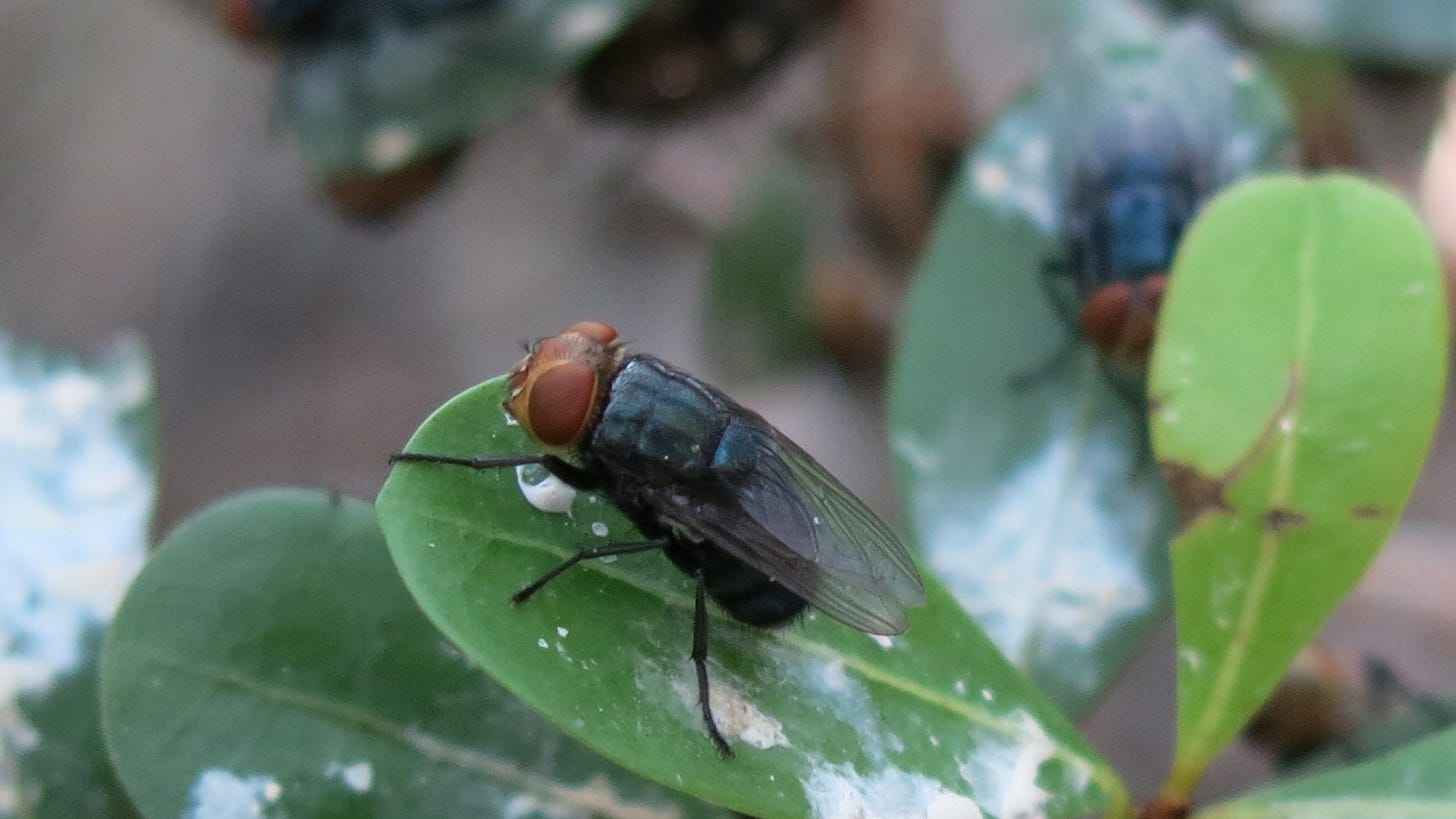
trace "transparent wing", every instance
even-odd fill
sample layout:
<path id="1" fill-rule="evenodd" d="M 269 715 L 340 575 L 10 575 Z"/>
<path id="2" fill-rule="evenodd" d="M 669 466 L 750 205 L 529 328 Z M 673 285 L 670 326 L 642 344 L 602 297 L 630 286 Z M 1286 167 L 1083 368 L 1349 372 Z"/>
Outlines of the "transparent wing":
<path id="1" fill-rule="evenodd" d="M 761 571 L 826 614 L 847 625 L 874 634 L 898 634 L 908 627 L 904 607 L 922 602 L 924 593 L 919 574 L 903 543 L 872 511 L 799 447 L 757 416 L 745 411 L 729 427 L 712 470 L 683 488 L 678 497 L 691 497 L 691 513 L 673 517 L 679 529 L 706 540 Z"/>

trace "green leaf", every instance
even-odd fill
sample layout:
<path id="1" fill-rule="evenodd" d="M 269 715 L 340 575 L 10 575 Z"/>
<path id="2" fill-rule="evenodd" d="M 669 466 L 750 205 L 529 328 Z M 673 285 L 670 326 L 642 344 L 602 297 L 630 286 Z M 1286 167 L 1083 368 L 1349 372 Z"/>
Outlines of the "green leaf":
<path id="1" fill-rule="evenodd" d="M 1178 498 L 1183 529 L 1172 545 L 1179 648 L 1178 745 L 1169 787 L 1186 794 L 1208 763 L 1254 713 L 1297 653 L 1363 573 L 1399 517 L 1430 442 L 1443 393 L 1448 341 L 1442 282 L 1434 248 L 1413 213 L 1393 194 L 1354 178 L 1335 175 L 1312 182 L 1281 176 L 1248 182 L 1221 196 L 1199 217 L 1180 250 L 1162 314 L 1149 391 L 1160 407 L 1152 419 L 1153 446 Z"/>
<path id="2" fill-rule="evenodd" d="M 550 583 L 524 605 L 511 605 L 510 596 L 582 547 L 641 538 L 615 508 L 598 495 L 576 496 L 569 515 L 543 512 L 526 501 L 513 469 L 475 471 L 436 464 L 397 464 L 378 499 L 380 521 L 401 574 L 432 621 L 501 683 L 578 739 L 644 776 L 761 818 L 860 815 L 971 815 L 973 800 L 989 818 L 1036 810 L 1063 817 L 1105 810 L 1124 816 L 1125 802 L 1118 779 L 1064 720 L 1004 660 L 937 583 L 927 582 L 927 604 L 912 611 L 909 633 L 895 638 L 872 638 L 811 611 L 800 622 L 775 631 L 746 627 L 711 606 L 709 650 L 715 713 L 738 755 L 719 759 L 701 726 L 690 654 L 694 585 L 659 554 L 586 561 Z M 532 452 L 526 436 L 502 411 L 506 379 L 498 378 L 459 395 L 431 416 L 408 444 L 405 451 L 466 455 Z"/>
<path id="3" fill-rule="evenodd" d="M 1062 265 L 1059 161 L 1053 153 L 1083 121 L 1053 104 L 1070 96 L 1089 106 L 1111 94 L 1168 99 L 1193 122 L 1208 116 L 1188 94 L 1164 87 L 1169 75 L 1203 78 L 1205 88 L 1233 87 L 1213 115 L 1228 142 L 1206 148 L 1221 155 L 1219 164 L 1236 172 L 1279 162 L 1287 142 L 1287 123 L 1276 96 L 1254 64 L 1196 29 L 1121 34 L 1106 41 L 1097 98 L 1070 94 L 1068 85 L 1094 81 L 1064 70 L 1017 99 L 970 158 L 945 204 L 933 244 L 909 293 L 890 385 L 889 416 L 899 489 L 922 554 L 1007 656 L 1034 679 L 1069 716 L 1081 717 L 1118 674 L 1167 607 L 1167 543 L 1174 516 L 1145 439 L 1143 405 L 1135 390 L 1110 383 L 1094 353 L 1052 307 L 1040 281 L 1047 265 Z"/>
<path id="4" fill-rule="evenodd" d="M 1451 775 L 1452 760 L 1456 758 L 1456 731 L 1447 731 L 1370 762 L 1274 786 L 1197 813 L 1206 819 L 1383 819 L 1432 819 L 1436 817 L 1456 817 L 1456 778 Z"/>
<path id="5" fill-rule="evenodd" d="M 739 376 L 765 372 L 769 367 L 801 361 L 814 349 L 812 306 L 809 301 L 807 269 L 816 204 L 810 184 L 800 167 L 787 156 L 777 156 L 747 181 L 731 223 L 714 245 L 708 273 L 707 326 L 716 365 Z"/>
<path id="6" fill-rule="evenodd" d="M 1271 4 L 1262 0 L 1202 0 L 1195 5 L 1213 7 L 1238 18 L 1240 22 L 1265 35 L 1307 46 L 1333 48 L 1359 59 L 1386 65 L 1399 65 L 1435 70 L 1448 70 L 1456 61 L 1456 39 L 1450 35 L 1456 25 L 1456 5 L 1446 0 L 1385 0 L 1375 3 L 1364 0 L 1321 0 L 1317 2 Z"/>
<path id="7" fill-rule="evenodd" d="M 308 490 L 260 490 L 222 501 L 188 520 L 169 537 L 130 589 L 106 642 L 102 662 L 102 697 L 107 743 L 129 793 L 146 816 L 381 817 L 596 816 L 620 819 L 724 815 L 629 775 L 567 739 L 474 668 L 430 625 L 398 581 L 369 505 Z"/>
<path id="8" fill-rule="evenodd" d="M 107 761 L 102 744 L 96 698 L 96 662 L 100 632 L 110 619 L 122 592 L 143 561 L 155 493 L 153 381 L 146 353 L 134 339 L 121 340 L 90 364 L 0 335 L 0 817 L 130 817 L 133 812 Z"/>
<path id="9" fill-rule="evenodd" d="M 424 26 L 378 26 L 363 38 L 349 38 L 302 47 L 290 56 L 279 82 L 278 117 L 299 142 L 308 165 L 318 177 L 390 173 L 418 160 L 454 150 L 526 104 L 586 58 L 639 12 L 643 0 L 544 0 L 540 2 L 501 2 L 480 12 L 454 14 Z"/>

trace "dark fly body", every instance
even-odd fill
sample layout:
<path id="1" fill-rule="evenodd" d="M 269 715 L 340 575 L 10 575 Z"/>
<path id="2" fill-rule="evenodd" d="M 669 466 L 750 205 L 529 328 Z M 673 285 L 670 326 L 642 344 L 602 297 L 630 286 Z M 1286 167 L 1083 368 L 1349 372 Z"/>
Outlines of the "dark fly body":
<path id="1" fill-rule="evenodd" d="M 898 634 L 908 627 L 905 608 L 923 601 L 923 585 L 904 545 L 880 519 L 804 451 L 761 418 L 711 386 L 649 355 L 628 354 L 611 326 L 596 322 L 577 322 L 558 335 L 538 342 L 511 374 L 506 409 L 547 453 L 477 458 L 423 453 L 399 453 L 391 461 L 437 463 L 484 469 L 538 463 L 575 489 L 600 491 L 633 521 L 645 540 L 585 548 L 517 593 L 513 600 L 523 602 L 553 578 L 584 559 L 658 550 L 697 582 L 692 658 L 697 673 L 699 702 L 708 733 L 722 755 L 733 754 L 710 712 L 707 670 L 707 596 L 743 623 L 763 627 L 783 626 L 810 605 L 848 626 L 873 634 Z"/>

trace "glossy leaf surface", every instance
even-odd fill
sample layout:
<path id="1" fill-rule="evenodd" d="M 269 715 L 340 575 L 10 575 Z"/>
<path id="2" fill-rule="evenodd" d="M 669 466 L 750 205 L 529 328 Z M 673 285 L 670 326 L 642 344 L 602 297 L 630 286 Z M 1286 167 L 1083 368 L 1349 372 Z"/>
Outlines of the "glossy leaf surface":
<path id="1" fill-rule="evenodd" d="M 100 632 L 110 620 L 125 587 L 143 562 L 155 491 L 154 426 L 150 364 L 139 343 L 120 341 L 92 364 L 44 351 L 0 333 L 0 817 L 127 817 L 133 814 L 104 754 L 96 698 L 96 666 Z"/>
<path id="2" fill-rule="evenodd" d="M 423 158 L 439 156 L 471 141 L 479 132 L 511 114 L 570 70 L 637 13 L 641 0 L 548 0 L 544 2 L 510 1 L 480 11 L 451 14 L 419 26 L 376 24 L 364 36 L 303 44 L 289 51 L 280 82 L 277 114 L 283 126 L 297 139 L 314 174 L 327 178 L 393 172 Z"/>
<path id="3" fill-rule="evenodd" d="M 1330 819 L 1334 817 L 1378 817 L 1382 819 L 1425 819 L 1456 816 L 1456 779 L 1451 776 L 1451 762 L 1456 756 L 1456 731 L 1448 731 L 1366 763 L 1277 785 L 1197 813 L 1207 819 Z"/>
<path id="4" fill-rule="evenodd" d="M 1008 817 L 1041 810 L 1054 817 L 1095 811 L 1124 814 L 1120 783 L 1053 708 L 1013 670 L 937 583 L 927 582 L 927 603 L 911 612 L 909 632 L 896 638 L 874 638 L 812 613 L 777 632 L 744 627 L 710 606 L 709 669 L 719 723 L 737 751 L 734 759 L 719 759 L 701 726 L 690 654 L 694 585 L 659 553 L 584 562 L 553 581 L 527 602 L 513 607 L 509 596 L 582 547 L 641 538 L 621 515 L 598 495 L 576 496 L 568 514 L 543 512 L 526 500 L 512 468 L 476 472 L 462 467 L 409 463 L 396 465 L 379 498 L 379 518 L 401 573 L 430 618 L 493 676 L 579 740 L 648 777 L 762 819 L 795 817 L 975 815 Z M 501 410 L 505 379 L 498 378 L 456 397 L 428 419 L 404 451 L 478 455 L 532 452 L 527 436 Z"/>
<path id="5" fill-rule="evenodd" d="M 1143 403 L 1136 386 L 1110 380 L 1096 355 L 1052 305 L 1040 280 L 1048 266 L 1063 265 L 1059 234 L 1063 220 L 1053 135 L 1075 125 L 1056 121 L 1047 86 L 1037 86 L 1014 102 L 968 161 L 946 202 L 932 247 L 908 296 L 890 387 L 890 425 L 900 490 L 921 554 L 1013 662 L 1028 673 L 1070 717 L 1081 717 L 1125 664 L 1167 605 L 1166 543 L 1173 526 L 1172 509 L 1145 440 Z M 1218 166 L 1245 171 L 1279 162 L 1286 144 L 1287 126 L 1282 107 L 1254 63 L 1224 50 L 1199 30 L 1179 30 L 1181 71 L 1231 85 Z M 1129 89 L 1159 81 L 1163 35 L 1145 30 L 1141 39 L 1116 26 L 1104 71 Z M 1153 63 L 1131 66 L 1114 63 L 1118 59 L 1147 60 Z M 1176 96 L 1181 105 L 1196 106 L 1199 100 Z"/>
<path id="6" fill-rule="evenodd" d="M 1178 499 L 1183 527 L 1172 546 L 1179 649 L 1179 744 L 1170 785 L 1184 793 L 1263 701 L 1298 652 L 1363 573 L 1399 517 L 1429 445 L 1444 389 L 1447 335 L 1443 288 L 1434 248 L 1414 215 L 1394 195 L 1352 177 L 1332 176 L 1311 182 L 1283 176 L 1245 183 L 1212 203 L 1181 247 L 1162 316 L 1149 390 L 1159 409 L 1152 415 L 1153 446 Z"/>
<path id="7" fill-rule="evenodd" d="M 127 594 L 104 648 L 102 685 L 107 743 L 129 792 L 146 816 L 376 817 L 585 816 L 631 819 L 724 816 L 722 812 L 634 777 L 563 736 L 486 677 L 440 636 L 414 604 L 394 570 L 369 505 L 312 491 L 263 489 L 223 501 L 188 520 L 169 537 Z"/>

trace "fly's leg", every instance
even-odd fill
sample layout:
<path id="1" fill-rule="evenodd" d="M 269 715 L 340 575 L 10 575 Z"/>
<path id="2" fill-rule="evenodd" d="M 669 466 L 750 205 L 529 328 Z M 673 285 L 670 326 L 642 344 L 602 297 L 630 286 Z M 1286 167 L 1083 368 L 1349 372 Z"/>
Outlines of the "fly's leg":
<path id="1" fill-rule="evenodd" d="M 669 542 L 665 539 L 655 539 L 647 541 L 609 544 L 598 547 L 583 548 L 565 561 L 558 565 L 512 596 L 512 602 L 518 604 L 524 602 L 542 588 L 545 584 L 581 561 L 585 560 L 661 549 Z"/>
<path id="2" fill-rule="evenodd" d="M 722 757 L 731 758 L 734 754 L 729 744 L 719 730 L 711 710 L 707 669 L 707 631 L 708 625 L 705 592 L 705 581 L 702 572 L 698 570 L 695 574 L 696 584 L 694 634 L 691 658 L 695 666 L 698 686 L 698 697 L 704 721 L 711 740 Z"/>
<path id="3" fill-rule="evenodd" d="M 542 465 L 555 476 L 573 488 L 582 491 L 590 491 L 599 488 L 601 482 L 595 475 L 556 456 L 547 454 L 538 454 L 506 456 L 463 457 L 421 453 L 397 453 L 390 456 L 390 465 L 403 462 L 432 463 L 467 467 L 479 471 L 491 469 L 536 464 Z"/>

